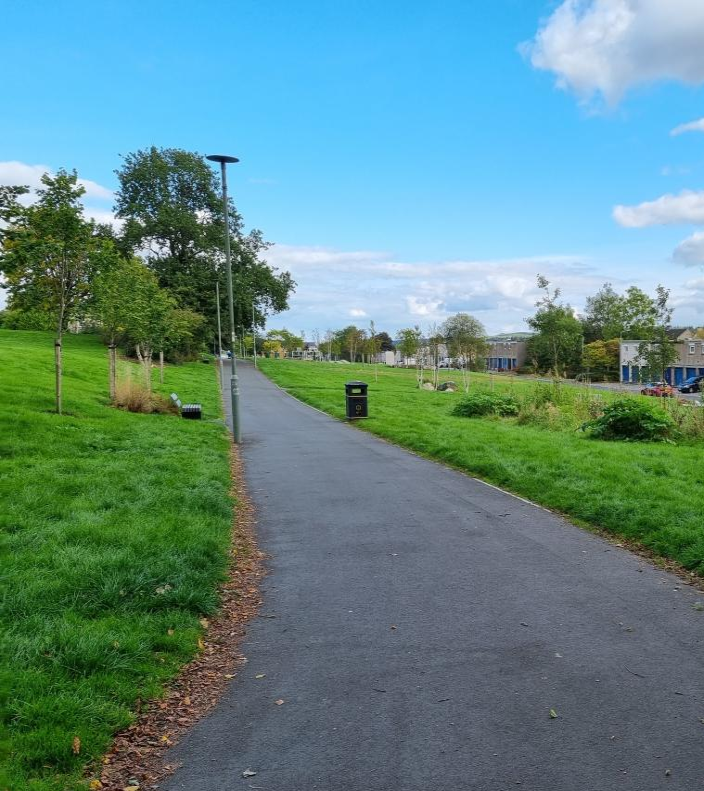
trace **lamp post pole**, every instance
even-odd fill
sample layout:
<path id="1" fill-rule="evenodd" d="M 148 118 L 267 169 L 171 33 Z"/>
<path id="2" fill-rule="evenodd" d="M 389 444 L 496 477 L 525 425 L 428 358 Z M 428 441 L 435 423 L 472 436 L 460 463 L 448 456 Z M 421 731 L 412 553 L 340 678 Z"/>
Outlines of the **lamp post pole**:
<path id="1" fill-rule="evenodd" d="M 222 345 L 221 315 L 220 314 L 220 303 L 219 280 L 216 280 L 216 301 L 217 317 L 218 339 L 218 367 L 220 378 L 220 385 L 222 388 L 223 380 Z"/>
<path id="2" fill-rule="evenodd" d="M 238 163 L 238 158 L 226 155 L 207 155 L 207 160 L 220 163 L 221 170 L 223 209 L 225 232 L 225 244 L 226 266 L 231 344 L 231 373 L 230 386 L 233 424 L 233 438 L 236 444 L 241 442 L 241 430 L 239 408 L 239 391 L 236 364 L 235 331 L 234 304 L 231 261 L 228 205 L 227 196 L 226 163 Z"/>

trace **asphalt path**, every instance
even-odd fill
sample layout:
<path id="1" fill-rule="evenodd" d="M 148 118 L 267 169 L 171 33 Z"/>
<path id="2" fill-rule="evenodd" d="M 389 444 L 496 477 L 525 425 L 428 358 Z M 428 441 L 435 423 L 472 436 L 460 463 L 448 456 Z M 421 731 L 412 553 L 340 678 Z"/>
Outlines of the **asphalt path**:
<path id="1" fill-rule="evenodd" d="M 250 366 L 241 366 L 243 448 L 248 486 L 257 509 L 259 544 L 269 557 L 260 616 L 251 623 L 241 650 L 248 659 L 216 709 L 189 732 L 167 757 L 183 766 L 162 786 L 170 791 L 232 791 L 240 788 L 273 791 L 424 791 L 431 789 L 594 791 L 704 788 L 704 596 L 675 577 L 533 505 L 445 467 L 423 459 L 322 414 L 289 397 Z"/>

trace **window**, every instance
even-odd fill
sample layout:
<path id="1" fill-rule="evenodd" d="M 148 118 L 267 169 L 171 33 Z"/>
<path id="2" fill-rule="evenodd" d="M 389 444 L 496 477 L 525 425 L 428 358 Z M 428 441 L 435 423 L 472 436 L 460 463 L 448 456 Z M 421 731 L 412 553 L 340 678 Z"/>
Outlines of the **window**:
<path id="1" fill-rule="evenodd" d="M 689 354 L 695 354 L 695 345 L 694 343 L 690 343 L 689 346 Z"/>

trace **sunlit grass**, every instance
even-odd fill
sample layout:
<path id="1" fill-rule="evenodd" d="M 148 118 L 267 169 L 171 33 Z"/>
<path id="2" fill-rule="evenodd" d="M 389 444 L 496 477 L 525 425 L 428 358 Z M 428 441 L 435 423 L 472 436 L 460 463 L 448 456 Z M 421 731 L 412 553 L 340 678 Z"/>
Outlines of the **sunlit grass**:
<path id="1" fill-rule="evenodd" d="M 666 444 L 605 442 L 591 439 L 577 429 L 579 409 L 589 410 L 585 389 L 562 387 L 570 406 L 549 425 L 521 424 L 518 418 L 462 418 L 449 414 L 463 393 L 427 392 L 415 387 L 415 371 L 379 367 L 376 381 L 373 367 L 289 361 L 263 360 L 260 368 L 277 383 L 298 398 L 341 419 L 345 416 L 344 381 L 360 379 L 369 383 L 369 419 L 356 423 L 359 427 L 425 455 L 435 458 L 574 518 L 584 524 L 596 526 L 638 542 L 704 576 L 704 445 L 693 442 Z M 472 374 L 472 387 L 511 391 L 520 400 L 540 384 L 484 374 Z M 458 381 L 457 372 L 443 371 L 440 379 Z M 595 397 L 609 399 L 615 394 L 599 391 Z"/>
<path id="2" fill-rule="evenodd" d="M 203 402 L 204 421 L 185 421 L 174 415 L 146 415 L 121 412 L 108 406 L 106 349 L 92 336 L 68 336 L 65 341 L 64 417 L 53 414 L 52 339 L 45 333 L 0 331 L 0 725 L 0 789 L 19 791 L 78 788 L 83 765 L 107 749 L 111 734 L 131 721 L 135 699 L 158 695 L 162 683 L 198 650 L 199 617 L 217 608 L 217 585 L 225 573 L 232 509 L 229 491 L 228 444 L 220 413 L 215 367 L 198 363 L 168 368 L 162 392 L 176 391 L 183 400 Z M 122 361 L 122 375 L 141 376 L 137 367 Z M 73 754 L 74 736 L 80 739 L 80 754 Z"/>

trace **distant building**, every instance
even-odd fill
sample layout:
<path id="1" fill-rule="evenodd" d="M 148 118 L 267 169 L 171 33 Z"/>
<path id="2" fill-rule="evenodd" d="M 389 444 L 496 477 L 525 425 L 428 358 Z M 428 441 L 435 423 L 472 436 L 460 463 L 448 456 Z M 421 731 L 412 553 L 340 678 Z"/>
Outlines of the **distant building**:
<path id="1" fill-rule="evenodd" d="M 527 358 L 527 346 L 525 338 L 506 336 L 487 338 L 488 348 L 486 358 L 486 365 L 488 371 L 513 371 L 524 366 Z"/>
<path id="2" fill-rule="evenodd" d="M 689 377 L 697 375 L 704 375 L 704 329 L 695 330 L 691 328 L 673 328 L 668 330 L 668 334 L 678 353 L 678 360 L 665 370 L 665 379 L 669 384 L 677 386 Z M 643 365 L 638 354 L 638 346 L 645 341 L 635 340 L 625 340 L 620 343 L 620 378 L 622 383 L 638 383 L 642 381 L 642 371 Z"/>

